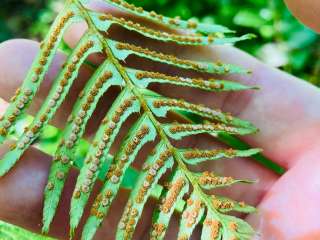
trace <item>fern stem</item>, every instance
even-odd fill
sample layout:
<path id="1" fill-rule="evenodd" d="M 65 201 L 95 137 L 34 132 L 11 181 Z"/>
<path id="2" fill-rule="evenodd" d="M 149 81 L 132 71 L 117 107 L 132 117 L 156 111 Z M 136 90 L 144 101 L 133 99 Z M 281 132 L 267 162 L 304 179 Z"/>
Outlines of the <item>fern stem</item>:
<path id="1" fill-rule="evenodd" d="M 281 166 L 265 156 L 261 153 L 259 153 L 252 156 L 250 157 L 260 164 L 276 173 L 276 174 L 281 175 L 285 173 L 286 169 Z M 232 136 L 228 134 L 219 134 L 217 138 L 222 142 L 234 148 L 241 150 L 249 149 L 250 147 L 248 144 L 235 136 Z M 97 27 L 93 22 L 90 16 L 85 8 L 82 4 L 82 3 L 77 0 L 71 0 L 69 1 L 74 2 L 78 5 L 80 12 L 82 12 L 84 16 L 83 16 L 86 20 L 91 28 L 95 29 L 95 32 L 100 36 L 102 44 L 105 46 L 107 45 L 104 40 L 104 36 L 100 33 L 98 28 Z M 197 118 L 195 122 L 194 119 L 189 119 L 188 117 L 184 116 L 182 117 L 186 117 L 186 120 L 191 122 L 198 123 Z M 118 64 L 118 69 L 122 69 L 122 73 L 127 71 L 121 66 L 123 65 Z M 130 79 L 129 74 L 126 74 L 128 79 Z M 119 61 L 114 58 L 114 59 L 117 63 Z M 89 65 L 93 66 L 92 64 Z"/>
<path id="2" fill-rule="evenodd" d="M 197 182 L 193 175 L 188 169 L 186 165 L 179 154 L 173 146 L 168 138 L 166 134 L 163 130 L 160 123 L 154 116 L 148 105 L 139 91 L 137 87 L 133 84 L 128 75 L 123 67 L 119 62 L 114 56 L 109 46 L 103 39 L 103 37 L 95 25 L 92 21 L 90 16 L 85 10 L 84 6 L 77 0 L 73 0 L 79 7 L 79 9 L 87 23 L 96 33 L 104 47 L 106 52 L 107 56 L 114 65 L 118 70 L 121 75 L 126 82 L 127 86 L 129 87 L 140 102 L 141 106 L 153 124 L 160 137 L 166 144 L 168 148 L 171 152 L 179 167 L 183 172 L 187 178 L 191 182 L 194 191 L 199 193 L 200 198 L 210 209 L 215 216 L 216 220 L 221 220 L 218 211 L 214 208 L 212 204 L 207 197 L 207 195 L 202 191 L 201 187 Z"/>
<path id="3" fill-rule="evenodd" d="M 53 157 L 55 153 L 58 146 L 57 144 L 53 145 L 50 142 L 50 146 L 48 149 L 45 136 L 53 132 L 56 133 L 54 137 L 57 143 L 59 142 L 62 132 L 61 130 L 53 126 L 48 124 L 41 134 L 38 140 L 31 146 L 34 148 L 48 155 Z M 12 140 L 17 141 L 22 134 L 25 127 L 29 125 L 32 121 L 34 117 L 27 115 L 22 115 L 21 118 L 17 122 L 15 131 L 9 134 L 8 138 Z M 135 181 L 139 174 L 138 170 L 134 168 L 129 168 L 129 174 L 125 177 L 121 187 L 127 190 L 131 190 L 135 183 Z M 80 170 L 82 168 L 85 157 L 81 151 L 77 151 L 75 158 L 72 164 L 74 167 Z M 158 184 L 155 189 L 151 194 L 153 198 L 158 200 L 163 187 L 162 185 Z M 106 163 L 102 168 L 102 170 L 99 175 L 99 180 L 103 181 L 106 174 L 108 168 Z M 86 139 L 81 139 L 81 143 L 84 149 L 88 148 L 90 143 L 85 140 Z M 184 201 L 178 204 L 179 208 L 176 209 L 177 213 L 182 211 L 182 206 L 184 205 Z M 106 158 L 110 159 L 105 162 L 113 162 L 114 155 L 108 154 Z"/>

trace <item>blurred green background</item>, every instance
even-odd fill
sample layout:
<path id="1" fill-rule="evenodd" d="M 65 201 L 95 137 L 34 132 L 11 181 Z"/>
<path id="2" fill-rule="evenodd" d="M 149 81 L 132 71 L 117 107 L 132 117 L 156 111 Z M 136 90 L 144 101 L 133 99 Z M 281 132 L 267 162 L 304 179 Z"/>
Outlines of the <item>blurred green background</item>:
<path id="1" fill-rule="evenodd" d="M 148 10 L 154 10 L 165 15 L 172 16 L 180 15 L 184 19 L 195 17 L 202 21 L 219 23 L 227 26 L 235 30 L 240 34 L 251 32 L 257 35 L 257 39 L 238 44 L 239 47 L 256 56 L 265 62 L 273 66 L 278 67 L 286 71 L 304 79 L 320 87 L 320 36 L 300 24 L 288 11 L 282 0 L 172 0 L 130 0 L 129 2 L 142 6 Z M 13 38 L 21 37 L 26 38 L 41 39 L 47 31 L 48 27 L 54 18 L 55 14 L 64 2 L 59 0 L 54 1 L 32 0 L 2 0 L 0 4 L 0 42 Z"/>

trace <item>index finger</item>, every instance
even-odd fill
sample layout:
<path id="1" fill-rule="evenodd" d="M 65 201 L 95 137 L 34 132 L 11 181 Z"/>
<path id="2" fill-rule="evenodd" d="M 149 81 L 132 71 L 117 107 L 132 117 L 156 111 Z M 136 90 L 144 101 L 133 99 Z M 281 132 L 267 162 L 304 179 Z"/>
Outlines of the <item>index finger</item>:
<path id="1" fill-rule="evenodd" d="M 295 16 L 305 24 L 310 27 L 314 29 L 315 31 L 320 32 L 320 24 L 319 26 L 320 18 L 320 14 L 319 16 L 320 10 L 320 3 L 319 1 L 309 0 L 302 1 L 296 0 L 285 0 L 289 8 Z"/>
<path id="2" fill-rule="evenodd" d="M 249 92 L 232 93 L 226 97 L 222 107 L 226 111 L 230 111 L 239 117 L 250 121 L 260 129 L 260 133 L 245 138 L 248 142 L 254 146 L 261 146 L 264 150 L 264 154 L 281 165 L 288 168 L 294 164 L 300 155 L 309 149 L 311 149 L 319 143 L 318 136 L 320 132 L 320 112 L 318 107 L 320 102 L 320 93 L 318 89 L 310 84 L 302 80 L 283 72 L 265 65 L 247 54 L 234 48 L 216 47 L 211 53 L 219 57 L 224 61 L 243 66 L 252 70 L 253 74 L 245 76 L 235 76 L 232 78 L 243 83 L 257 85 L 262 89 L 248 93 Z"/>

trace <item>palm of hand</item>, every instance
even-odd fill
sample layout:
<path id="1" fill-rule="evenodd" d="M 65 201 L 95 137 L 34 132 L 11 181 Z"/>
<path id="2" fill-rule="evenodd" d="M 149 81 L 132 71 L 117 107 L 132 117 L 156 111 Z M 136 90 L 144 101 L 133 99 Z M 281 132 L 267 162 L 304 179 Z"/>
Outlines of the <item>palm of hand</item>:
<path id="1" fill-rule="evenodd" d="M 160 46 L 152 42 L 148 42 L 135 35 L 130 38 L 136 41 L 144 41 L 143 45 L 169 52 L 173 51 L 181 57 L 193 59 L 220 59 L 225 62 L 237 64 L 253 70 L 253 74 L 249 76 L 235 76 L 231 78 L 247 84 L 257 85 L 261 87 L 260 91 L 215 95 L 187 89 L 177 91 L 163 87 L 159 90 L 170 96 L 183 97 L 194 102 L 200 101 L 204 104 L 221 108 L 253 123 L 261 130 L 259 134 L 244 139 L 252 145 L 263 148 L 266 155 L 289 170 L 280 177 L 250 160 L 246 159 L 238 159 L 207 165 L 205 169 L 211 169 L 223 175 L 244 178 L 259 179 L 258 183 L 251 186 L 237 186 L 223 190 L 223 194 L 230 196 L 237 200 L 242 200 L 259 207 L 258 214 L 246 216 L 247 220 L 255 226 L 261 239 L 296 239 L 311 240 L 320 238 L 319 206 L 317 206 L 320 199 L 317 169 L 320 168 L 320 162 L 316 160 L 318 155 L 317 138 L 320 132 L 320 112 L 318 108 L 320 101 L 320 93 L 317 89 L 306 83 L 279 71 L 268 67 L 242 52 L 233 48 L 226 47 L 202 48 L 195 49 L 185 48 L 177 48 L 172 45 Z M 45 185 L 50 164 L 50 157 L 32 148 L 24 155 L 24 159 L 18 164 L 14 170 L 0 181 L 0 192 L 5 193 L 0 195 L 0 218 L 37 231 L 40 230 L 42 203 L 42 194 Z M 15 40 L 0 45 L 0 96 L 7 101 L 14 91 L 20 84 L 26 73 L 38 48 L 38 44 L 32 41 L 20 40 Z M 59 237 L 66 236 L 67 232 L 63 232 L 68 217 L 68 201 L 72 192 L 73 181 L 77 173 L 73 172 L 67 185 L 62 203 L 53 226 L 52 234 Z M 77 95 L 71 93 L 70 100 L 60 111 L 54 123 L 57 127 L 62 127 Z M 110 235 L 110 229 L 114 228 L 116 221 L 106 221 L 97 236 L 97 240 Z M 50 82 L 63 63 L 64 55 L 58 55 L 46 82 Z M 72 45 L 83 31 L 82 25 L 71 30 L 66 39 Z M 209 138 L 188 142 L 197 147 L 215 145 L 220 144 Z M 83 69 L 76 89 L 80 90 L 89 73 L 89 69 Z M 41 90 L 36 102 L 40 105 L 45 96 L 50 84 L 45 84 Z M 140 226 L 138 236 L 142 239 L 150 222 L 147 220 Z M 161 66 L 148 66 L 153 70 L 170 72 L 174 73 L 174 69 L 165 69 Z M 125 36 L 128 40 L 128 33 L 117 29 L 115 37 Z M 133 58 L 129 63 L 131 66 L 145 64 Z M 6 102 L 2 101 L 0 107 L 0 115 L 5 111 Z M 99 56 L 94 56 L 91 61 L 99 61 Z M 32 106 L 32 113 L 36 112 L 37 106 Z M 4 153 L 6 146 L 3 146 L 0 151 Z"/>

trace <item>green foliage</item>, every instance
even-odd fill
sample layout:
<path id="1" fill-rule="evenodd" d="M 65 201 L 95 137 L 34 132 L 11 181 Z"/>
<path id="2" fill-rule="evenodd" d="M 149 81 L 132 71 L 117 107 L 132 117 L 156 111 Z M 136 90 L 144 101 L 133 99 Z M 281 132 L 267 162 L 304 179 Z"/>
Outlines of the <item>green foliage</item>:
<path id="1" fill-rule="evenodd" d="M 47 31 L 55 16 L 55 14 L 53 10 L 53 6 L 46 1 L 42 0 L 5 0 L 0 2 L 0 25 L 1 29 L 0 36 L 0 42 L 13 38 L 18 37 L 41 38 L 47 33 Z"/>
<path id="2" fill-rule="evenodd" d="M 3 240 L 18 240 L 16 239 L 23 240 L 54 240 L 51 238 L 35 234 L 28 231 L 17 226 L 15 226 L 11 224 L 9 224 L 0 220 L 0 239 Z"/>
<path id="3" fill-rule="evenodd" d="M 258 37 L 249 44 L 241 43 L 236 45 L 266 62 L 274 66 L 279 67 L 288 72 L 305 79 L 319 86 L 320 64 L 319 56 L 320 52 L 320 37 L 314 32 L 300 24 L 290 13 L 282 1 L 274 0 L 245 0 L 241 1 L 233 0 L 203 0 L 199 1 L 185 0 L 155 0 L 151 1 L 147 0 L 128 0 L 149 10 L 156 9 L 161 13 L 173 17 L 178 15 L 185 19 L 194 17 L 205 22 L 225 25 L 235 30 L 239 33 L 253 32 Z"/>
<path id="4" fill-rule="evenodd" d="M 252 32 L 259 36 L 250 44 L 240 43 L 237 46 L 267 62 L 275 66 L 280 67 L 286 71 L 309 81 L 319 86 L 320 62 L 313 59 L 319 59 L 320 49 L 320 41 L 319 36 L 307 28 L 303 26 L 289 13 L 282 1 L 274 0 L 244 0 L 240 2 L 236 0 L 203 0 L 199 1 L 185 0 L 130 0 L 130 2 L 143 7 L 150 11 L 155 9 L 162 14 L 173 17 L 178 15 L 185 19 L 194 17 L 208 23 L 216 23 L 228 26 L 240 33 Z M 0 34 L 0 42 L 15 37 L 40 38 L 45 35 L 50 25 L 54 18 L 54 12 L 61 11 L 62 0 L 52 1 L 31 0 L 19 1 L 6 1 L 0 2 L 0 25 L 2 30 Z"/>
<path id="5" fill-rule="evenodd" d="M 54 22 L 20 89 L 16 93 L 0 122 L 0 144 L 8 139 L 16 129 L 42 83 L 65 32 L 69 25 L 83 21 L 87 23 L 88 29 L 76 46 L 71 50 L 65 63 L 56 77 L 46 98 L 34 118 L 30 118 L 26 128 L 17 136 L 17 140 L 0 161 L 0 177 L 7 174 L 30 146 L 41 137 L 65 99 L 88 56 L 95 53 L 104 54 L 106 58 L 101 65 L 96 68 L 92 65 L 94 72 L 79 95 L 65 127 L 60 135 L 59 143 L 51 154 L 53 159 L 46 188 L 43 215 L 43 232 L 48 232 L 56 211 L 71 166 L 77 166 L 81 170 L 71 199 L 70 222 L 70 237 L 72 238 L 79 224 L 95 183 L 99 177 L 103 185 L 92 206 L 90 214 L 83 230 L 82 239 L 92 239 L 119 193 L 120 187 L 124 185 L 130 186 L 131 192 L 117 230 L 116 239 L 131 239 L 140 218 L 146 202 L 152 196 L 160 197 L 159 205 L 154 211 L 152 227 L 150 233 L 151 239 L 163 239 L 170 220 L 175 210 L 189 212 L 193 201 L 197 202 L 195 212 L 190 221 L 185 222 L 186 213 L 181 216 L 180 233 L 183 239 L 188 239 L 196 225 L 203 224 L 202 238 L 221 239 L 250 239 L 254 231 L 244 220 L 228 215 L 231 211 L 251 213 L 255 208 L 222 196 L 215 195 L 205 190 L 225 187 L 240 183 L 253 183 L 249 180 L 234 179 L 231 177 L 217 176 L 213 173 L 192 171 L 189 165 L 196 165 L 201 162 L 239 156 L 245 157 L 257 154 L 259 149 L 236 150 L 232 149 L 205 150 L 177 148 L 172 141 L 205 133 L 217 138 L 221 135 L 245 135 L 254 133 L 258 130 L 250 123 L 214 109 L 172 98 L 167 98 L 147 89 L 149 83 L 156 82 L 201 89 L 213 92 L 255 90 L 254 86 L 246 86 L 230 81 L 199 78 L 195 79 L 127 68 L 123 62 L 132 54 L 152 61 L 202 73 L 210 73 L 219 76 L 227 74 L 247 74 L 248 70 L 227 63 L 194 61 L 150 50 L 141 46 L 118 42 L 103 35 L 112 24 L 117 24 L 148 37 L 164 43 L 169 41 L 182 45 L 208 45 L 232 43 L 252 38 L 251 34 L 234 37 L 231 31 L 223 26 L 165 17 L 154 12 L 149 12 L 120 0 L 105 0 L 114 6 L 157 23 L 165 24 L 169 28 L 186 30 L 186 34 L 164 34 L 125 19 L 94 13 L 86 8 L 87 1 L 74 0 L 67 3 Z M 121 91 L 101 122 L 92 143 L 82 141 L 89 120 L 97 106 L 98 101 L 111 86 L 117 86 Z M 142 170 L 133 169 L 132 164 L 137 160 L 139 152 L 148 142 L 156 145 L 155 149 L 149 153 Z M 119 139 L 119 129 L 131 115 L 139 116 L 124 139 Z M 110 148 L 117 139 L 121 140 L 119 148 L 114 156 L 110 156 Z M 201 122 L 182 121 L 182 116 L 186 121 L 188 114 L 196 115 Z M 180 120 L 173 122 L 167 116 L 170 111 L 181 116 Z M 80 162 L 77 155 L 79 146 L 85 155 Z M 131 184 L 123 184 L 131 178 L 136 180 Z M 168 182 L 163 187 L 162 177 Z M 185 204 L 185 199 L 189 196 L 191 200 Z"/>

